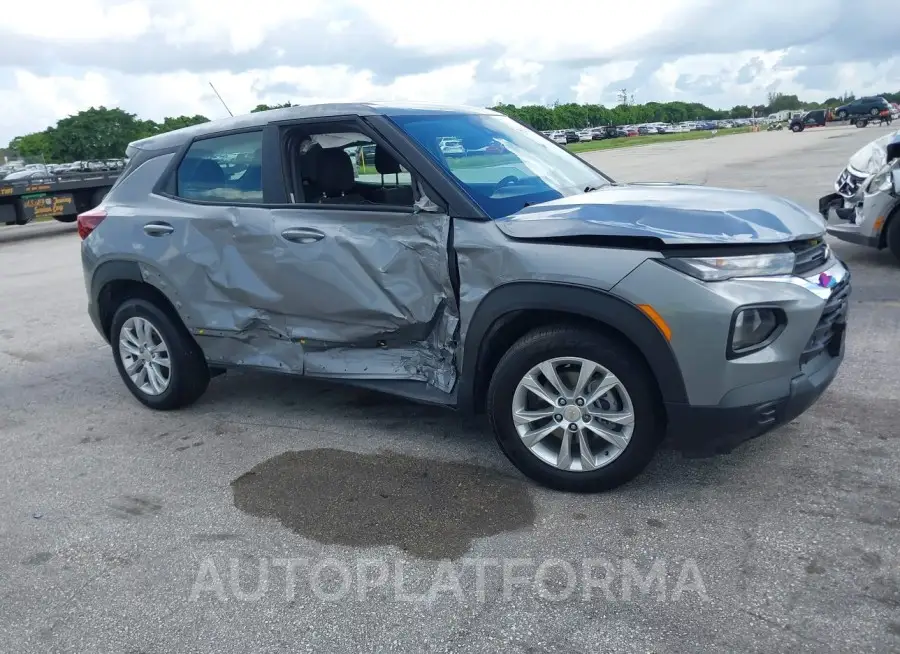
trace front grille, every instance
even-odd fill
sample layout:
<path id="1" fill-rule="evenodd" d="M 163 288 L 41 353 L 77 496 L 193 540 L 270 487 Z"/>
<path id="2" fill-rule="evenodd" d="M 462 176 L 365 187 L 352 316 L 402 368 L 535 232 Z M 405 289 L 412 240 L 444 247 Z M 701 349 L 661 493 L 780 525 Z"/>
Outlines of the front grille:
<path id="1" fill-rule="evenodd" d="M 829 257 L 829 249 L 823 237 L 814 239 L 801 241 L 796 241 L 790 244 L 790 248 L 794 252 L 795 256 L 794 275 L 803 276 L 815 270 L 825 264 Z"/>
<path id="2" fill-rule="evenodd" d="M 853 174 L 848 169 L 844 169 L 835 183 L 835 189 L 837 193 L 846 198 L 850 198 L 854 196 L 865 179 L 865 177 L 861 177 Z"/>
<path id="3" fill-rule="evenodd" d="M 849 275 L 832 289 L 832 293 L 826 304 L 821 317 L 814 331 L 801 356 L 801 364 L 808 362 L 826 350 L 831 355 L 836 357 L 839 353 L 849 306 L 850 286 L 850 280 Z"/>

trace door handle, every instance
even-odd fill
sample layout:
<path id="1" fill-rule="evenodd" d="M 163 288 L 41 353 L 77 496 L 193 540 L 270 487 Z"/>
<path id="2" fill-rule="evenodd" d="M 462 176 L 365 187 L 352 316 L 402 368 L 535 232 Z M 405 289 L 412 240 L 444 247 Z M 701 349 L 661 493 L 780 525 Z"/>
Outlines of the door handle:
<path id="1" fill-rule="evenodd" d="M 161 236 L 170 234 L 174 231 L 174 227 L 168 223 L 160 222 L 152 222 L 144 225 L 143 230 L 144 228 L 145 233 L 151 236 Z"/>
<path id="2" fill-rule="evenodd" d="M 310 228 L 295 227 L 286 229 L 281 233 L 282 237 L 287 241 L 303 244 L 307 244 L 317 242 L 321 240 L 325 237 L 324 233 L 318 230 Z"/>

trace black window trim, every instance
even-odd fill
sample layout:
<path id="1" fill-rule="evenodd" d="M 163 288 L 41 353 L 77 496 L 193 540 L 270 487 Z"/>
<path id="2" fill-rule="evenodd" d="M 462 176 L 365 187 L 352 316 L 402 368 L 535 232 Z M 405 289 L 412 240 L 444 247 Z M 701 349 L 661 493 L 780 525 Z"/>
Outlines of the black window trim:
<path id="1" fill-rule="evenodd" d="M 265 125 L 261 125 L 203 134 L 195 137 L 182 144 L 177 150 L 175 155 L 151 191 L 153 194 L 177 201 L 202 206 L 267 207 L 265 177 L 263 181 L 263 202 L 239 202 L 232 200 L 201 200 L 181 197 L 177 195 L 176 178 L 178 169 L 193 144 L 201 141 L 230 136 L 238 134 L 260 132 L 261 140 L 262 157 L 264 162 L 266 152 Z"/>

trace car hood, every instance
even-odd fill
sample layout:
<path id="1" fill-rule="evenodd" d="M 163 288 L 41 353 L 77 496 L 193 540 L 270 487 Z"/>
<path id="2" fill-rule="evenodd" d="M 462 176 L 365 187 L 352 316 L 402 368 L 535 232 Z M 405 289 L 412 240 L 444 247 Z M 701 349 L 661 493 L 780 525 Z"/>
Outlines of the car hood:
<path id="1" fill-rule="evenodd" d="M 861 148 L 851 156 L 847 166 L 856 174 L 863 177 L 874 174 L 884 166 L 886 162 L 886 151 L 887 147 L 891 142 L 900 137 L 900 129 L 872 141 Z"/>
<path id="2" fill-rule="evenodd" d="M 510 238 L 527 240 L 542 239 L 564 239 L 570 237 L 635 237 L 654 238 L 668 245 L 695 245 L 717 243 L 777 243 L 820 236 L 824 231 L 824 222 L 821 217 L 785 199 L 746 191 L 677 184 L 630 184 L 606 186 L 589 193 L 563 198 L 525 208 L 516 214 L 496 221 L 498 228 Z"/>

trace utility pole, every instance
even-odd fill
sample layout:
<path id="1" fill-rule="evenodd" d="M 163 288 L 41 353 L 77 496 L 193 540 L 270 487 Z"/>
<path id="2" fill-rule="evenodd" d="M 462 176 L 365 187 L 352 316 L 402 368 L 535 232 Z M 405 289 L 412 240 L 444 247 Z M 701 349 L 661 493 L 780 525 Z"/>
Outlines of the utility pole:
<path id="1" fill-rule="evenodd" d="M 627 88 L 624 88 L 619 91 L 618 96 L 621 105 L 628 105 L 628 95 Z"/>

